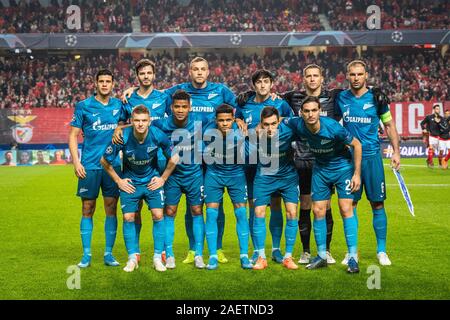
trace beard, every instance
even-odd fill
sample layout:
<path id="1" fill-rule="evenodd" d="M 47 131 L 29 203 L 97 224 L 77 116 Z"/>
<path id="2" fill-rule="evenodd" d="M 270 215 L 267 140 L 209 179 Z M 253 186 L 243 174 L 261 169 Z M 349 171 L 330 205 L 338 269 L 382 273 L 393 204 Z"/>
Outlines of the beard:
<path id="1" fill-rule="evenodd" d="M 353 89 L 358 90 L 364 87 L 365 83 L 361 82 L 360 82 L 357 84 L 352 83 L 351 85 Z"/>
<path id="2" fill-rule="evenodd" d="M 195 79 L 193 80 L 196 85 L 201 86 L 207 81 L 205 80 L 201 80 L 199 81 Z"/>
<path id="3" fill-rule="evenodd" d="M 143 81 L 139 81 L 139 86 L 143 88 L 144 89 L 148 89 L 152 86 L 152 82 L 149 82 L 148 86 L 146 83 L 145 85 Z"/>

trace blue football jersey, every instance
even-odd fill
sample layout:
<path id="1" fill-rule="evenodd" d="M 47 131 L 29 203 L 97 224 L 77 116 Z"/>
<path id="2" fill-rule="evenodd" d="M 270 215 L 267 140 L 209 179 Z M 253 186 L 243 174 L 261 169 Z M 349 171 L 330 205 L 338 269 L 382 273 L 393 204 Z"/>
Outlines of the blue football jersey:
<path id="1" fill-rule="evenodd" d="M 171 97 L 177 90 L 181 89 L 187 92 L 191 95 L 191 102 L 192 112 L 198 114 L 204 123 L 215 118 L 215 111 L 221 104 L 225 103 L 230 105 L 236 109 L 236 98 L 233 92 L 224 84 L 208 82 L 205 88 L 197 89 L 190 83 L 182 83 L 165 90 Z"/>
<path id="2" fill-rule="evenodd" d="M 243 167 L 245 161 L 245 154 L 246 146 L 245 137 L 243 136 L 236 123 L 233 124 L 232 129 L 225 137 L 222 134 L 218 129 L 215 120 L 211 120 L 204 128 L 203 136 L 204 150 L 204 156 L 206 165 L 209 172 L 214 175 L 223 177 L 238 176 L 245 175 Z"/>
<path id="3" fill-rule="evenodd" d="M 82 164 L 86 170 L 102 169 L 100 160 L 106 148 L 111 141 L 114 130 L 117 127 L 122 110 L 122 103 L 119 99 L 113 98 L 109 98 L 109 103 L 105 105 L 98 101 L 94 96 L 90 97 L 76 104 L 74 114 L 70 125 L 82 129 L 84 137 L 81 160 Z M 120 166 L 120 159 L 116 158 L 112 164 L 115 166 Z"/>
<path id="4" fill-rule="evenodd" d="M 255 102 L 255 96 L 252 96 L 243 107 L 237 107 L 236 113 L 236 117 L 244 120 L 248 127 L 248 129 L 252 129 L 256 127 L 260 122 L 260 118 L 261 112 L 265 107 L 270 106 L 275 107 L 279 112 L 281 117 L 291 117 L 294 115 L 292 110 L 288 103 L 285 100 L 279 99 L 274 100 L 270 97 L 264 101 L 260 103 Z"/>
<path id="5" fill-rule="evenodd" d="M 292 141 L 296 141 L 297 137 L 289 126 L 283 122 L 280 122 L 277 132 L 275 136 L 267 139 L 267 143 L 263 140 L 258 140 L 256 148 L 253 141 L 249 140 L 249 153 L 255 153 L 257 149 L 258 158 L 256 175 L 263 175 L 275 177 L 286 178 L 290 176 L 297 175 L 297 173 L 293 165 L 292 156 Z"/>
<path id="6" fill-rule="evenodd" d="M 381 116 L 389 111 L 389 106 L 386 105 L 379 109 L 374 102 L 374 97 L 372 92 L 370 89 L 360 97 L 355 97 L 351 90 L 349 89 L 338 94 L 336 104 L 336 113 L 342 117 L 344 127 L 355 137 L 362 143 L 362 152 L 363 158 L 372 156 L 380 153 L 380 143 L 378 135 L 378 129 Z"/>
<path id="7" fill-rule="evenodd" d="M 174 123 L 173 116 L 166 118 L 152 121 L 151 126 L 154 126 L 160 129 L 168 138 L 173 146 L 174 151 L 179 150 L 180 159 L 172 175 L 181 178 L 202 174 L 201 164 L 202 162 L 202 121 L 196 121 L 196 116 L 191 113 L 185 126 L 183 127 L 179 127 Z"/>
<path id="8" fill-rule="evenodd" d="M 110 144 L 106 149 L 104 155 L 105 160 L 111 163 L 116 159 L 120 151 L 122 151 L 123 157 L 123 178 L 128 178 L 132 180 L 133 184 L 148 184 L 152 178 L 159 175 L 157 160 L 158 149 L 161 148 L 168 159 L 171 155 L 171 145 L 166 135 L 156 127 L 150 126 L 148 134 L 143 143 L 139 143 L 133 133 L 133 127 L 128 127 L 123 130 L 123 144 Z"/>
<path id="9" fill-rule="evenodd" d="M 136 106 L 141 105 L 145 105 L 149 111 L 152 120 L 156 120 L 167 116 L 171 114 L 171 105 L 172 101 L 170 96 L 165 92 L 154 89 L 145 99 L 137 93 L 137 90 L 133 92 L 127 103 L 124 105 L 123 112 L 121 116 L 121 121 L 127 121 L 131 116 L 132 111 Z"/>
<path id="10" fill-rule="evenodd" d="M 338 169 L 351 164 L 352 155 L 348 147 L 346 146 L 352 142 L 353 137 L 348 131 L 332 118 L 320 116 L 320 128 L 319 132 L 313 134 L 306 126 L 303 118 L 295 117 L 283 119 L 283 122 L 293 129 L 296 135 L 305 138 L 309 147 L 315 158 L 315 162 L 318 166 Z"/>

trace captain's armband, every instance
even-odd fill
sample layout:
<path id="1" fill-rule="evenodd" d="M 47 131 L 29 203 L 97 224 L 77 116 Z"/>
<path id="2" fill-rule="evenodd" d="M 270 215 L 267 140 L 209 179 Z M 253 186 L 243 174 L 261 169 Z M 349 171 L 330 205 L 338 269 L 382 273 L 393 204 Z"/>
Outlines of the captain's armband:
<path id="1" fill-rule="evenodd" d="M 390 112 L 391 111 L 387 111 L 387 112 L 381 115 L 380 118 L 383 124 L 384 124 L 392 120 L 392 116 Z"/>

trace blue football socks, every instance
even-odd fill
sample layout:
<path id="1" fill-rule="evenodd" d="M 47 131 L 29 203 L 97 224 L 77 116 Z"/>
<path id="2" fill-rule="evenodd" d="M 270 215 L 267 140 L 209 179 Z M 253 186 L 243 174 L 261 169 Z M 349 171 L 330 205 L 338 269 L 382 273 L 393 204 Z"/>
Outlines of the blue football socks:
<path id="1" fill-rule="evenodd" d="M 193 228 L 193 233 L 195 241 L 195 256 L 202 256 L 204 239 L 205 227 L 203 217 L 203 215 L 198 215 L 196 216 L 192 216 Z"/>
<path id="2" fill-rule="evenodd" d="M 386 213 L 384 208 L 381 209 L 373 210 L 373 227 L 375 232 L 377 243 L 377 253 L 384 252 L 386 252 L 386 248 L 387 226 L 387 218 Z"/>
<path id="3" fill-rule="evenodd" d="M 91 255 L 91 244 L 93 225 L 93 221 L 92 217 L 88 218 L 86 217 L 82 217 L 80 225 L 80 233 L 82 242 L 83 252 L 84 255 Z"/>
<path id="4" fill-rule="evenodd" d="M 349 256 L 352 257 L 356 260 L 357 258 L 357 249 L 358 231 L 357 220 L 355 216 L 344 218 L 343 217 L 344 231 L 344 232 L 348 249 Z"/>
<path id="5" fill-rule="evenodd" d="M 105 221 L 104 229 L 105 233 L 105 253 L 112 253 L 116 237 L 117 231 L 117 217 L 115 216 L 106 216 Z"/>
<path id="6" fill-rule="evenodd" d="M 325 217 L 318 219 L 315 216 L 313 223 L 314 234 L 317 247 L 318 254 L 322 259 L 326 259 L 326 236 L 327 232 L 326 225 L 326 221 Z"/>
<path id="7" fill-rule="evenodd" d="M 298 225 L 296 217 L 295 219 L 286 219 L 285 236 L 286 247 L 285 256 L 286 258 L 292 256 L 292 253 L 294 248 L 297 232 L 297 227 Z"/>
<path id="8" fill-rule="evenodd" d="M 282 235 L 283 227 L 283 220 L 282 211 L 280 210 L 272 210 L 271 208 L 271 213 L 269 223 L 269 229 L 271 233 L 272 237 L 272 248 L 277 249 L 279 249 Z"/>
<path id="9" fill-rule="evenodd" d="M 247 214 L 246 207 L 235 208 L 234 211 L 237 221 L 236 226 L 236 230 L 239 242 L 240 253 L 241 254 L 239 255 L 248 254 L 249 231 L 249 227 L 247 218 Z"/>
<path id="10" fill-rule="evenodd" d="M 206 223 L 205 225 L 206 239 L 208 246 L 209 253 L 210 257 L 216 255 L 217 255 L 217 245 L 218 229 L 218 225 L 217 221 L 219 213 L 219 210 L 216 208 L 207 208 L 206 211 Z"/>
<path id="11" fill-rule="evenodd" d="M 171 216 L 166 215 L 164 216 L 165 222 L 165 246 L 166 256 L 168 257 L 172 257 L 174 256 L 173 247 L 174 238 L 175 228 L 174 222 L 175 218 Z"/>

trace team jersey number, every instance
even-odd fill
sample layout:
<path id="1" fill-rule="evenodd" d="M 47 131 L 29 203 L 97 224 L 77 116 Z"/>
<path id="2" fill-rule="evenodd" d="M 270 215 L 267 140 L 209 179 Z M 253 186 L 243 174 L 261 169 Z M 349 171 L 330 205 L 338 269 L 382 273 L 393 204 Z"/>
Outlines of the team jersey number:
<path id="1" fill-rule="evenodd" d="M 205 199 L 204 190 L 204 186 L 202 186 L 204 185 L 200 186 L 201 199 L 199 200 L 203 201 Z"/>
<path id="2" fill-rule="evenodd" d="M 345 183 L 346 185 L 345 190 L 347 195 L 351 193 L 351 180 L 347 179 L 346 181 L 345 179 Z"/>

